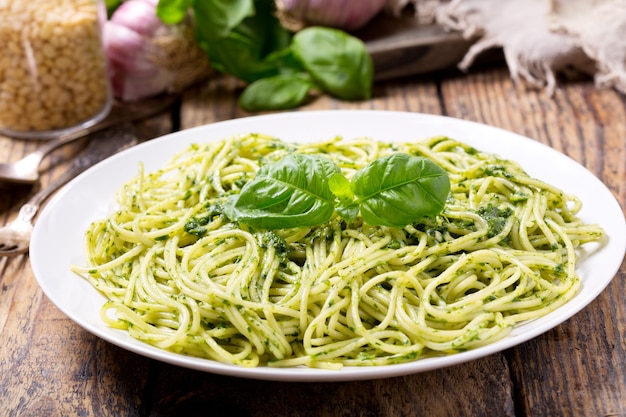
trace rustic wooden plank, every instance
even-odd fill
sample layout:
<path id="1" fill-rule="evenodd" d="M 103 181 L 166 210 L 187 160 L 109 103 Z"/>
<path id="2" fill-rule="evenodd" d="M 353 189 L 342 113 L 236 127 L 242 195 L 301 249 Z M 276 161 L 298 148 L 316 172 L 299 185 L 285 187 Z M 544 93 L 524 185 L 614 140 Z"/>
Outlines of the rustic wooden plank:
<path id="1" fill-rule="evenodd" d="M 12 298 L 6 301 L 10 304 L 9 317 L 2 329 L 3 342 L 0 351 L 1 356 L 0 399 L 4 415 L 27 416 L 81 415 L 98 416 L 110 409 L 127 416 L 140 415 L 137 411 L 143 382 L 136 376 L 147 373 L 147 360 L 137 359 L 134 355 L 105 343 L 78 327 L 47 300 L 35 282 L 26 257 L 21 256 L 8 261 L 17 263 L 21 268 Z M 136 374 L 129 373 L 127 369 L 135 369 Z"/>
<path id="2" fill-rule="evenodd" d="M 496 354 L 477 361 L 471 366 L 462 365 L 423 374 L 395 378 L 366 381 L 331 383 L 304 383 L 261 381 L 234 378 L 191 371 L 165 365 L 161 371 L 169 378 L 160 378 L 152 399 L 151 417 L 163 417 L 173 415 L 201 415 L 209 410 L 214 417 L 263 417 L 272 415 L 302 417 L 349 416 L 403 416 L 407 417 L 427 416 L 431 417 L 460 415 L 494 417 L 514 416 L 510 382 L 506 373 L 492 373 L 494 369 L 507 369 L 505 360 Z M 467 386 L 481 387 L 476 389 L 467 389 Z M 462 383 L 466 388 L 460 389 Z"/>
<path id="3" fill-rule="evenodd" d="M 186 91 L 183 97 L 180 118 L 180 128 L 181 130 L 206 124 L 247 116 L 248 114 L 239 108 L 237 102 L 237 98 L 243 87 L 240 81 L 228 76 L 222 76 L 218 74 L 206 82 L 198 85 L 194 88 Z"/>
<path id="4" fill-rule="evenodd" d="M 441 114 L 441 107 L 436 86 L 433 82 L 418 82 L 407 79 L 390 82 L 380 82 L 374 85 L 373 97 L 369 100 L 350 102 L 337 100 L 325 95 L 320 95 L 312 98 L 308 103 L 291 111 L 308 111 L 342 109 L 347 110 L 380 110 L 416 112 L 434 114 Z M 185 129 L 230 119 L 275 113 L 269 112 L 250 113 L 243 110 L 237 105 L 237 98 L 243 89 L 242 83 L 230 77 L 217 75 L 210 80 L 185 93 L 181 108 L 181 129 Z"/>
<path id="5" fill-rule="evenodd" d="M 412 112 L 434 114 L 442 114 L 442 109 L 436 84 L 429 80 L 413 79 L 405 79 L 392 82 L 379 82 L 374 85 L 372 97 L 370 100 L 350 102 L 337 100 L 327 96 L 318 97 L 310 103 L 299 109 L 303 111 L 326 110 L 373 110 L 396 111 Z"/>
<path id="6" fill-rule="evenodd" d="M 58 310 L 44 295 L 33 276 L 27 255 L 0 259 L 0 415 L 17 416 L 64 416 L 69 415 L 96 416 L 139 416 L 144 414 L 142 398 L 148 382 L 151 361 L 104 342 L 82 329 Z M 172 130 L 171 116 L 167 114 L 134 124 L 139 139 L 159 136 Z M 2 220 L 15 217 L 17 210 L 30 193 L 29 187 L 19 187 L 20 192 L 16 192 L 14 186 L 3 185 L 3 194 L 11 197 L 1 201 Z M 42 177 L 43 186 L 66 168 L 73 154 L 82 146 L 77 143 L 56 151 L 50 157 L 50 169 Z M 17 145 L 10 146 L 11 152 L 1 155 L 14 161 L 41 143 L 16 141 Z"/>
<path id="7" fill-rule="evenodd" d="M 505 69 L 494 69 L 462 78 L 446 80 L 442 85 L 442 95 L 449 115 L 492 125 L 522 134 L 547 144 L 577 160 L 597 176 L 609 187 L 623 207 L 626 206 L 626 98 L 610 90 L 597 91 L 590 81 L 582 81 L 565 85 L 551 98 L 541 91 L 528 90 L 522 86 L 514 86 Z M 605 291 L 592 303 L 575 317 L 543 335 L 507 352 L 516 387 L 520 416 L 626 416 L 626 321 L 626 310 L 623 300 L 626 266 L 624 262 L 619 272 Z"/>

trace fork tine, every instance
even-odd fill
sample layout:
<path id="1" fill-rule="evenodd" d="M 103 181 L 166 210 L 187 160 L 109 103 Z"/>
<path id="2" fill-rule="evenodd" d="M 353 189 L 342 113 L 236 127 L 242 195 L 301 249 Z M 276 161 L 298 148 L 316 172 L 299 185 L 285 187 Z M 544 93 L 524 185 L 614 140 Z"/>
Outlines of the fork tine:
<path id="1" fill-rule="evenodd" d="M 1 251 L 11 250 L 16 248 L 19 246 L 15 243 L 9 244 L 0 243 L 0 251 Z"/>
<path id="2" fill-rule="evenodd" d="M 9 240 L 8 242 L 0 242 L 0 256 L 10 256 L 15 255 L 26 252 L 28 249 L 28 245 L 24 245 L 21 241 L 13 241 Z"/>
<path id="3" fill-rule="evenodd" d="M 0 232 L 4 232 L 2 234 L 4 241 L 0 242 L 0 257 L 13 256 L 28 252 L 28 242 L 25 242 L 18 237 L 17 239 L 9 233 L 8 235 L 6 232 L 10 232 L 12 231 L 5 226 L 0 228 Z"/>
<path id="4" fill-rule="evenodd" d="M 0 247 L 0 257 L 11 257 L 19 255 L 28 252 L 28 247 L 20 247 L 16 245 L 17 246 L 4 247 Z"/>

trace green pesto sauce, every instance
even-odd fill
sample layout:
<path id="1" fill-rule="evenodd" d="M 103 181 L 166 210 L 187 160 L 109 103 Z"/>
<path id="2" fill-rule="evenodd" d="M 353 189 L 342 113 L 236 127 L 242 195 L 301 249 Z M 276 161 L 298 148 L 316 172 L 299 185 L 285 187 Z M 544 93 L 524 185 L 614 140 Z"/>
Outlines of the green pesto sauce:
<path id="1" fill-rule="evenodd" d="M 485 207 L 482 207 L 477 210 L 477 214 L 481 216 L 487 223 L 489 228 L 488 235 L 489 238 L 496 236 L 503 231 L 509 219 L 513 213 L 513 210 L 508 207 L 502 209 L 491 204 L 490 204 Z"/>

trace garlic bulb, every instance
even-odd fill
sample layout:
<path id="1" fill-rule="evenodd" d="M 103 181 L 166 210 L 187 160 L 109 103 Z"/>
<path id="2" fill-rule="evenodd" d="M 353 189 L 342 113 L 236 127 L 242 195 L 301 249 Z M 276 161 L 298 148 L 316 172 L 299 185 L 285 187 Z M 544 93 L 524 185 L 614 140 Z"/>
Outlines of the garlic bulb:
<path id="1" fill-rule="evenodd" d="M 194 32 L 191 17 L 176 25 L 165 25 L 156 14 L 157 0 L 129 0 L 122 3 L 104 26 L 104 45 L 109 63 L 111 82 L 114 96 L 124 101 L 133 101 L 167 92 L 175 92 L 203 79 L 210 74 L 211 70 L 206 53 L 199 47 L 194 37 Z"/>
<path id="2" fill-rule="evenodd" d="M 317 25 L 331 27 L 346 30 L 355 30 L 365 25 L 375 16 L 381 11 L 386 4 L 388 0 L 274 0 L 282 23 L 287 27 L 293 30 L 298 30 L 309 25 Z"/>

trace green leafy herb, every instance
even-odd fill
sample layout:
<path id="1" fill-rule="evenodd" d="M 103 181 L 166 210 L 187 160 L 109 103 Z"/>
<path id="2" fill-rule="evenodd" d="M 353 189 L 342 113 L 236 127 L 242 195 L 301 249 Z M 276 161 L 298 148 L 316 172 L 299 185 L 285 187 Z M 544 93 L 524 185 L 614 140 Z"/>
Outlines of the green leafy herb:
<path id="1" fill-rule="evenodd" d="M 239 99 L 239 103 L 242 108 L 247 111 L 278 110 L 293 108 L 304 102 L 313 84 L 310 78 L 307 74 L 295 73 L 297 74 L 281 74 L 266 78 L 263 78 L 252 83 L 245 89 Z"/>
<path id="2" fill-rule="evenodd" d="M 240 194 L 231 196 L 226 204 L 225 213 L 228 218 L 258 228 L 270 229 L 313 226 L 329 221 L 335 211 L 348 222 L 354 221 L 360 211 L 364 222 L 373 225 L 401 227 L 414 222 L 425 216 L 435 216 L 442 210 L 450 189 L 450 182 L 446 172 L 428 159 L 401 153 L 395 153 L 374 161 L 357 172 L 351 181 L 342 175 L 339 167 L 329 158 L 317 155 L 291 154 L 276 162 L 261 167 L 254 179 L 243 187 Z"/>
<path id="3" fill-rule="evenodd" d="M 366 223 L 377 225 L 396 226 L 403 226 L 409 224 L 420 217 L 438 214 L 442 210 L 450 189 L 449 179 L 445 171 L 428 159 L 401 153 L 395 153 L 388 156 L 375 160 L 366 167 L 356 173 L 352 181 L 354 192 L 359 200 L 362 217 Z"/>
<path id="4" fill-rule="evenodd" d="M 158 2 L 157 7 L 157 14 L 164 23 L 169 24 L 176 24 L 182 21 L 185 17 L 189 8 L 192 7 L 193 0 L 166 0 Z M 116 0 L 107 0 L 107 2 L 114 1 Z M 119 0 L 120 4 L 123 0 Z"/>
<path id="5" fill-rule="evenodd" d="M 249 83 L 240 100 L 241 107 L 249 111 L 273 110 L 297 107 L 306 101 L 311 91 L 316 89 L 344 100 L 355 100 L 370 98 L 373 79 L 373 66 L 371 58 L 363 42 L 357 38 L 339 30 L 312 26 L 294 35 L 282 26 L 275 15 L 275 8 L 273 0 L 160 0 L 157 9 L 158 16 L 166 23 L 178 23 L 192 8 L 196 23 L 196 38 L 199 44 L 206 52 L 212 65 L 215 69 L 232 75 Z"/>
<path id="6" fill-rule="evenodd" d="M 201 46 L 208 54 L 210 62 L 215 69 L 228 73 L 247 82 L 252 82 L 265 77 L 276 75 L 279 71 L 274 64 L 265 60 L 266 56 L 271 52 L 287 47 L 289 43 L 289 34 L 280 25 L 279 21 L 273 15 L 267 1 L 235 0 L 194 1 L 194 10 L 198 29 L 197 34 Z M 214 11 L 220 10 L 219 14 Z"/>
<path id="7" fill-rule="evenodd" d="M 358 203 L 354 201 L 355 197 L 350 181 L 346 177 L 339 173 L 335 173 L 329 179 L 329 186 L 332 193 L 338 198 L 339 202 L 336 208 L 337 213 L 347 221 L 352 222 L 357 217 L 359 210 Z"/>
<path id="8" fill-rule="evenodd" d="M 349 100 L 367 99 L 371 97 L 371 87 L 374 70 L 372 60 L 362 42 L 356 38 L 336 29 L 317 27 L 309 27 L 297 33 L 293 39 L 292 48 L 295 54 L 323 91 L 342 99 Z"/>
<path id="9" fill-rule="evenodd" d="M 231 196 L 226 204 L 225 213 L 230 219 L 245 223 L 257 228 L 272 229 L 317 225 L 327 221 L 334 211 L 334 197 L 328 186 L 328 178 L 339 170 L 336 164 L 326 157 L 301 154 L 291 154 L 276 162 L 260 167 L 254 179 L 246 184 L 238 195 Z"/>
<path id="10" fill-rule="evenodd" d="M 105 0 L 105 5 L 107 12 L 107 17 L 111 17 L 115 10 L 121 5 L 122 1 L 123 0 Z"/>

